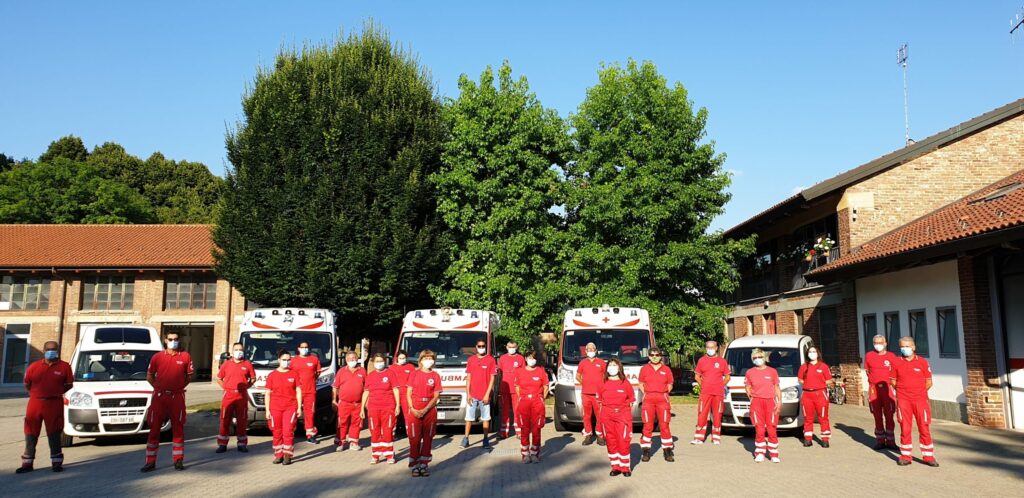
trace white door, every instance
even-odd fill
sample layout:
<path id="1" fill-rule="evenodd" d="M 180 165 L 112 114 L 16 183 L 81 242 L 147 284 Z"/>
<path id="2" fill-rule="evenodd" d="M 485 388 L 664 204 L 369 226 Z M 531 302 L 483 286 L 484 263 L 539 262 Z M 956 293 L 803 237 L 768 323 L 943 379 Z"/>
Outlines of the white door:
<path id="1" fill-rule="evenodd" d="M 1019 305 L 1024 299 L 1024 274 L 1017 274 L 1003 276 L 1003 306 L 1005 318 L 1005 328 L 1007 344 L 1008 366 L 1010 390 L 1010 399 L 1012 415 L 1012 427 L 1019 429 L 1024 429 L 1024 306 Z"/>
<path id="2" fill-rule="evenodd" d="M 23 384 L 25 372 L 27 368 L 30 350 L 29 346 L 30 330 L 31 326 L 27 324 L 7 324 L 4 338 L 2 372 L 0 372 L 0 383 L 14 385 Z"/>

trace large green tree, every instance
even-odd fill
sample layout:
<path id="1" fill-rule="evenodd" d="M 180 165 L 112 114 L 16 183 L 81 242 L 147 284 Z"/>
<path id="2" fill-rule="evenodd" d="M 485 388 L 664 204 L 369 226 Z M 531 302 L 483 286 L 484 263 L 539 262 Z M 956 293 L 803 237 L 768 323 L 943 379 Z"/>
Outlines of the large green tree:
<path id="1" fill-rule="evenodd" d="M 230 167 L 223 207 L 213 234 L 218 247 L 217 270 L 250 298 L 267 305 L 322 306 L 339 312 L 342 330 L 349 333 L 395 332 L 379 326 L 393 326 L 404 310 L 433 304 L 426 287 L 438 281 L 445 266 L 447 242 L 435 211 L 434 192 L 427 178 L 438 170 L 444 131 L 440 104 L 428 74 L 413 56 L 398 48 L 377 28 L 369 24 L 362 32 L 329 44 L 281 51 L 272 68 L 260 70 L 242 101 L 244 119 L 226 139 Z"/>
<path id="2" fill-rule="evenodd" d="M 73 161 L 81 162 L 86 160 L 88 156 L 88 152 L 81 138 L 73 135 L 68 135 L 50 143 L 46 151 L 39 157 L 39 161 L 44 163 L 51 162 L 58 158 L 64 158 Z"/>
<path id="3" fill-rule="evenodd" d="M 497 79 L 489 66 L 476 83 L 464 74 L 459 81 L 459 97 L 446 105 L 445 114 L 450 133 L 442 155 L 443 168 L 432 177 L 438 195 L 438 211 L 450 228 L 454 241 L 451 247 L 452 261 L 446 272 L 444 284 L 432 287 L 439 304 L 496 310 L 503 318 L 502 334 L 524 343 L 529 336 L 557 323 L 564 297 L 564 289 L 554 259 L 559 252 L 559 228 L 562 218 L 551 211 L 559 203 L 560 179 L 552 165 L 562 165 L 569 149 L 567 126 L 555 111 L 544 108 L 530 89 L 524 76 L 514 80 L 510 66 L 506 61 L 499 70 Z"/>
<path id="4" fill-rule="evenodd" d="M 566 169 L 569 192 L 567 215 L 570 241 L 564 246 L 568 260 L 564 272 L 577 306 L 594 306 L 606 303 L 649 309 L 660 344 L 671 349 L 693 349 L 702 337 L 717 337 L 722 331 L 722 296 L 733 291 L 738 281 L 734 263 L 753 250 L 751 240 L 731 241 L 708 229 L 713 218 L 723 212 L 730 177 L 723 170 L 724 155 L 715 152 L 714 143 L 705 140 L 708 112 L 703 108 L 695 108 L 682 84 L 668 85 L 652 63 L 629 61 L 625 66 L 611 65 L 600 70 L 598 84 L 588 90 L 585 99 L 572 119 L 576 152 Z"/>

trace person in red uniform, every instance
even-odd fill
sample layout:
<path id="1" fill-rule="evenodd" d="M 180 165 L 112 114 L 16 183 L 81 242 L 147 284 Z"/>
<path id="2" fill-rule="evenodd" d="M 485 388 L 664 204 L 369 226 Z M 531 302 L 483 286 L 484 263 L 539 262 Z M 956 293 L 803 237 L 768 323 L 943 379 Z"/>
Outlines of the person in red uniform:
<path id="1" fill-rule="evenodd" d="M 775 369 L 766 365 L 765 352 L 759 348 L 755 348 L 751 353 L 751 357 L 754 367 L 747 370 L 745 377 L 745 390 L 751 402 L 750 407 L 751 418 L 755 429 L 755 462 L 759 463 L 764 461 L 766 448 L 772 462 L 780 463 L 778 444 L 777 429 L 781 407 L 781 394 L 779 376 Z"/>
<path id="2" fill-rule="evenodd" d="M 338 421 L 335 442 L 338 451 L 348 450 L 350 444 L 354 445 L 357 450 L 362 450 L 359 441 L 359 435 L 362 423 L 360 415 L 361 402 L 365 384 L 366 372 L 359 364 L 357 354 L 351 351 L 346 354 L 346 367 L 339 370 L 335 378 L 332 388 L 333 403 L 337 408 Z"/>
<path id="3" fill-rule="evenodd" d="M 515 394 L 516 371 L 525 365 L 524 357 L 517 353 L 518 348 L 516 341 L 509 341 L 506 346 L 507 354 L 501 356 L 498 361 L 498 368 L 501 373 L 501 381 L 499 387 L 499 438 L 504 439 L 519 432 L 518 419 L 515 415 L 518 410 L 517 406 L 518 398 Z"/>
<path id="4" fill-rule="evenodd" d="M 641 460 L 645 462 L 650 461 L 652 440 L 655 422 L 657 421 L 660 433 L 661 445 L 664 459 L 669 462 L 674 462 L 673 439 L 670 428 L 671 414 L 671 405 L 669 397 L 674 381 L 673 375 L 669 367 L 663 365 L 663 351 L 656 347 L 652 347 L 649 352 L 649 363 L 641 368 L 638 379 L 640 391 L 644 394 L 642 405 L 643 426 L 640 444 L 642 451 Z"/>
<path id="5" fill-rule="evenodd" d="M 224 391 L 220 416 L 220 428 L 217 439 L 217 446 L 216 453 L 223 453 L 227 451 L 231 424 L 235 420 L 237 447 L 239 452 L 247 453 L 248 389 L 254 384 L 256 377 L 252 363 L 244 358 L 244 352 L 242 343 L 235 343 L 233 347 L 232 358 L 221 366 L 217 375 L 217 381 Z"/>
<path id="6" fill-rule="evenodd" d="M 302 415 L 301 402 L 303 394 L 298 373 L 291 369 L 292 357 L 287 351 L 281 350 L 278 355 L 278 367 L 267 376 L 265 386 L 268 392 L 266 410 L 269 425 L 273 436 L 274 464 L 291 465 L 294 454 L 294 438 L 297 420 Z"/>
<path id="7" fill-rule="evenodd" d="M 409 384 L 408 383 L 409 376 L 416 369 L 415 365 L 408 363 L 408 355 L 406 351 L 402 350 L 398 350 L 395 363 L 389 367 L 394 384 L 399 390 L 399 399 L 401 407 L 401 411 L 402 423 L 401 427 L 404 435 L 408 435 L 408 426 L 411 415 L 409 406 L 407 393 Z"/>
<path id="8" fill-rule="evenodd" d="M 178 333 L 170 332 L 165 335 L 166 349 L 155 354 L 151 358 L 147 374 L 147 381 L 152 385 L 154 390 L 149 413 L 149 432 L 146 450 L 146 463 L 140 470 L 145 473 L 155 469 L 159 447 L 161 428 L 169 418 L 172 431 L 172 459 L 176 470 L 184 470 L 184 427 L 186 419 L 185 388 L 190 382 L 194 373 L 193 363 L 188 352 L 178 351 L 180 340 Z"/>
<path id="9" fill-rule="evenodd" d="M 361 406 L 361 418 L 368 419 L 371 439 L 371 464 L 376 464 L 383 460 L 390 464 L 395 464 L 393 443 L 394 425 L 399 412 L 399 391 L 390 372 L 387 368 L 386 360 L 383 354 L 377 353 L 372 357 L 373 370 L 367 374 Z"/>
<path id="10" fill-rule="evenodd" d="M 437 429 L 437 412 L 436 408 L 442 388 L 441 379 L 437 372 L 433 371 L 433 366 L 435 362 L 435 354 L 429 350 L 424 350 L 419 353 L 418 362 L 419 368 L 409 375 L 409 388 L 406 395 L 408 404 L 410 408 L 409 431 L 409 466 L 412 470 L 412 477 L 429 476 L 429 464 L 432 459 L 432 441 Z"/>
<path id="11" fill-rule="evenodd" d="M 549 393 L 549 378 L 545 369 L 537 367 L 537 353 L 531 350 L 525 356 L 525 365 L 521 368 L 515 370 L 514 387 L 517 400 L 515 401 L 517 422 L 521 446 L 522 461 L 527 464 L 536 462 L 540 463 L 541 432 L 546 420 L 545 406 L 544 401 Z"/>
<path id="12" fill-rule="evenodd" d="M 801 365 L 797 375 L 798 381 L 803 387 L 803 392 L 801 398 L 801 405 L 804 415 L 804 447 L 812 447 L 814 434 L 813 430 L 815 417 L 817 417 L 821 428 L 821 445 L 824 449 L 829 447 L 831 433 L 829 419 L 829 401 L 827 388 L 834 383 L 832 377 L 830 367 L 819 359 L 819 350 L 815 347 L 810 347 L 807 352 L 808 362 Z"/>
<path id="13" fill-rule="evenodd" d="M 611 467 L 610 476 L 622 475 L 626 477 L 631 477 L 630 449 L 632 428 L 632 406 L 636 400 L 632 385 L 625 377 L 621 362 L 616 358 L 611 358 L 607 363 L 603 381 L 597 396 L 600 403 L 600 422 L 605 439 Z"/>
<path id="14" fill-rule="evenodd" d="M 316 384 L 321 372 L 321 364 L 318 356 L 311 353 L 308 341 L 302 341 L 297 346 L 298 357 L 292 357 L 291 367 L 298 375 L 303 394 L 302 400 L 306 441 L 313 444 L 319 444 L 315 423 L 316 415 Z"/>
<path id="15" fill-rule="evenodd" d="M 588 343 L 585 348 L 587 358 L 579 362 L 575 378 L 576 383 L 581 386 L 583 429 L 583 445 L 589 445 L 595 442 L 595 433 L 598 445 L 605 446 L 605 439 L 601 427 L 601 405 L 598 401 L 597 395 L 603 384 L 607 363 L 597 356 L 597 346 L 593 343 Z M 592 422 L 596 419 L 597 423 Z"/>
<path id="16" fill-rule="evenodd" d="M 24 384 L 29 396 L 24 422 L 25 450 L 22 456 L 22 466 L 15 471 L 19 474 L 33 471 L 36 448 L 43 424 L 45 424 L 50 451 L 51 467 L 54 472 L 63 472 L 63 455 L 61 445 L 61 438 L 64 422 L 63 394 L 72 388 L 73 382 L 72 370 L 69 364 L 59 359 L 58 344 L 54 341 L 49 341 L 44 344 L 44 358 L 29 365 L 24 374 Z"/>
<path id="17" fill-rule="evenodd" d="M 874 450 L 891 449 L 898 449 L 895 442 L 895 420 L 894 415 L 896 407 L 895 398 L 890 383 L 890 379 L 893 367 L 897 364 L 898 357 L 893 353 L 887 350 L 887 342 L 885 337 L 877 334 L 873 339 L 873 345 L 874 351 L 866 352 L 864 360 L 864 368 L 868 377 L 869 389 L 869 402 L 870 410 L 874 417 L 876 442 Z"/>
<path id="18" fill-rule="evenodd" d="M 932 417 L 928 393 L 933 384 L 931 371 L 928 361 L 916 354 L 916 344 L 912 337 L 902 337 L 899 342 L 902 358 L 896 361 L 891 376 L 890 382 L 896 393 L 897 414 L 900 427 L 900 456 L 897 463 L 902 466 L 912 463 L 913 442 L 911 432 L 916 419 L 919 440 L 919 444 L 924 464 L 933 467 L 939 466 L 934 456 L 934 446 L 930 432 Z"/>
<path id="19" fill-rule="evenodd" d="M 483 438 L 482 445 L 483 449 L 490 449 L 488 435 L 491 417 L 491 409 L 490 400 L 494 386 L 497 368 L 497 364 L 494 358 L 488 354 L 487 343 L 482 339 L 476 342 L 476 354 L 468 359 L 466 367 L 466 387 L 468 396 L 465 420 L 465 433 L 460 445 L 461 448 L 469 448 L 469 436 L 472 425 L 478 417 L 482 424 Z"/>
<path id="20" fill-rule="evenodd" d="M 718 356 L 718 343 L 714 341 L 706 341 L 706 356 L 700 357 L 694 371 L 696 381 L 700 388 L 698 415 L 694 437 L 690 444 L 703 444 L 707 436 L 707 428 L 709 412 L 712 420 L 712 443 L 716 445 L 721 444 L 721 425 L 724 402 L 725 387 L 731 378 L 731 372 L 728 362 Z"/>

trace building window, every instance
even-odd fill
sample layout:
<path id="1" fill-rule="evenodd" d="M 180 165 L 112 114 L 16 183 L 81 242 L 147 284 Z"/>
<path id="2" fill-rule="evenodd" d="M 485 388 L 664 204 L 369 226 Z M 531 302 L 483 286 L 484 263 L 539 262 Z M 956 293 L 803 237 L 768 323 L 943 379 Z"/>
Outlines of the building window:
<path id="1" fill-rule="evenodd" d="M 864 345 L 864 350 L 865 354 L 874 350 L 873 340 L 874 336 L 878 334 L 877 327 L 877 318 L 875 314 L 865 314 L 862 318 Z"/>
<path id="2" fill-rule="evenodd" d="M 901 337 L 899 314 L 898 312 L 887 312 L 884 314 L 885 326 L 885 334 L 888 344 L 888 350 L 895 353 L 899 351 L 899 340 Z"/>
<path id="3" fill-rule="evenodd" d="M 735 324 L 734 319 L 727 319 L 726 324 L 726 339 L 731 342 L 735 337 Z"/>
<path id="4" fill-rule="evenodd" d="M 914 340 L 916 348 L 916 354 L 926 357 L 929 355 L 929 346 L 925 310 L 920 309 L 908 311 L 910 335 Z"/>
<path id="5" fill-rule="evenodd" d="M 826 363 L 830 365 L 839 365 L 839 356 L 837 347 L 838 324 L 836 307 L 826 307 L 818 310 L 821 343 L 818 346 L 821 358 Z"/>
<path id="6" fill-rule="evenodd" d="M 956 311 L 955 307 L 937 308 L 937 320 L 940 348 L 940 357 L 945 358 L 960 358 L 959 341 L 959 335 L 956 317 Z"/>
<path id="7" fill-rule="evenodd" d="M 0 278 L 0 304 L 0 310 L 48 310 L 50 291 L 50 280 L 46 279 L 23 276 L 9 275 Z"/>
<path id="8" fill-rule="evenodd" d="M 83 294 L 81 306 L 81 310 L 129 310 L 133 308 L 134 288 L 134 276 L 111 276 L 99 275 L 85 281 L 83 287 Z"/>
<path id="9" fill-rule="evenodd" d="M 184 275 L 180 276 L 167 278 L 165 282 L 165 309 L 171 310 L 176 309 L 212 309 L 216 307 L 216 278 L 194 275 Z"/>

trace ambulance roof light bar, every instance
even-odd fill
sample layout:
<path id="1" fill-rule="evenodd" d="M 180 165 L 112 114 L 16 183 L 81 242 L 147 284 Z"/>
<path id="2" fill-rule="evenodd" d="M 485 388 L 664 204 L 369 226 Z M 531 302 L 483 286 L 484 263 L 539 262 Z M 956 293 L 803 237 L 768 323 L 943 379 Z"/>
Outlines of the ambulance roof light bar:
<path id="1" fill-rule="evenodd" d="M 414 317 L 418 319 L 422 319 L 422 312 L 418 310 L 416 311 L 415 312 Z"/>
<path id="2" fill-rule="evenodd" d="M 582 311 L 580 310 L 576 310 L 575 315 L 577 317 L 582 317 Z"/>
<path id="3" fill-rule="evenodd" d="M 437 312 L 436 310 L 432 309 L 431 308 L 430 312 L 429 312 L 431 316 L 436 316 Z"/>
<path id="4" fill-rule="evenodd" d="M 610 310 L 610 305 L 606 303 L 602 307 L 602 311 L 604 311 L 606 312 Z"/>
<path id="5" fill-rule="evenodd" d="M 462 309 L 459 309 L 455 311 L 458 316 L 463 316 L 464 312 L 464 310 Z"/>
<path id="6" fill-rule="evenodd" d="M 446 322 L 450 321 L 452 311 L 450 307 L 446 307 L 441 309 L 442 315 L 442 322 Z"/>
<path id="7" fill-rule="evenodd" d="M 258 311 L 254 313 L 254 317 L 257 318 L 264 318 L 264 313 L 263 315 L 262 311 Z"/>
<path id="8" fill-rule="evenodd" d="M 305 310 L 299 310 L 298 313 L 298 315 L 303 316 L 305 316 Z"/>
<path id="9" fill-rule="evenodd" d="M 272 311 L 272 315 L 279 315 L 279 310 L 275 310 L 277 309 L 273 310 Z"/>
<path id="10" fill-rule="evenodd" d="M 288 309 L 286 309 L 285 312 L 286 315 L 293 315 L 292 310 Z"/>
<path id="11" fill-rule="evenodd" d="M 321 319 L 319 318 L 323 318 L 323 314 L 319 311 L 314 313 L 314 318 Z"/>
<path id="12" fill-rule="evenodd" d="M 592 312 L 593 314 L 597 314 L 599 310 L 597 309 L 599 308 L 592 308 Z"/>
<path id="13" fill-rule="evenodd" d="M 631 311 L 630 316 L 637 316 L 638 314 L 636 309 L 632 310 Z"/>
<path id="14" fill-rule="evenodd" d="M 614 308 L 613 309 L 613 313 L 618 314 L 620 310 L 619 309 L 618 307 Z"/>
<path id="15" fill-rule="evenodd" d="M 475 311 L 471 311 L 470 316 L 472 318 L 478 318 L 478 314 L 477 311 L 473 310 Z"/>

